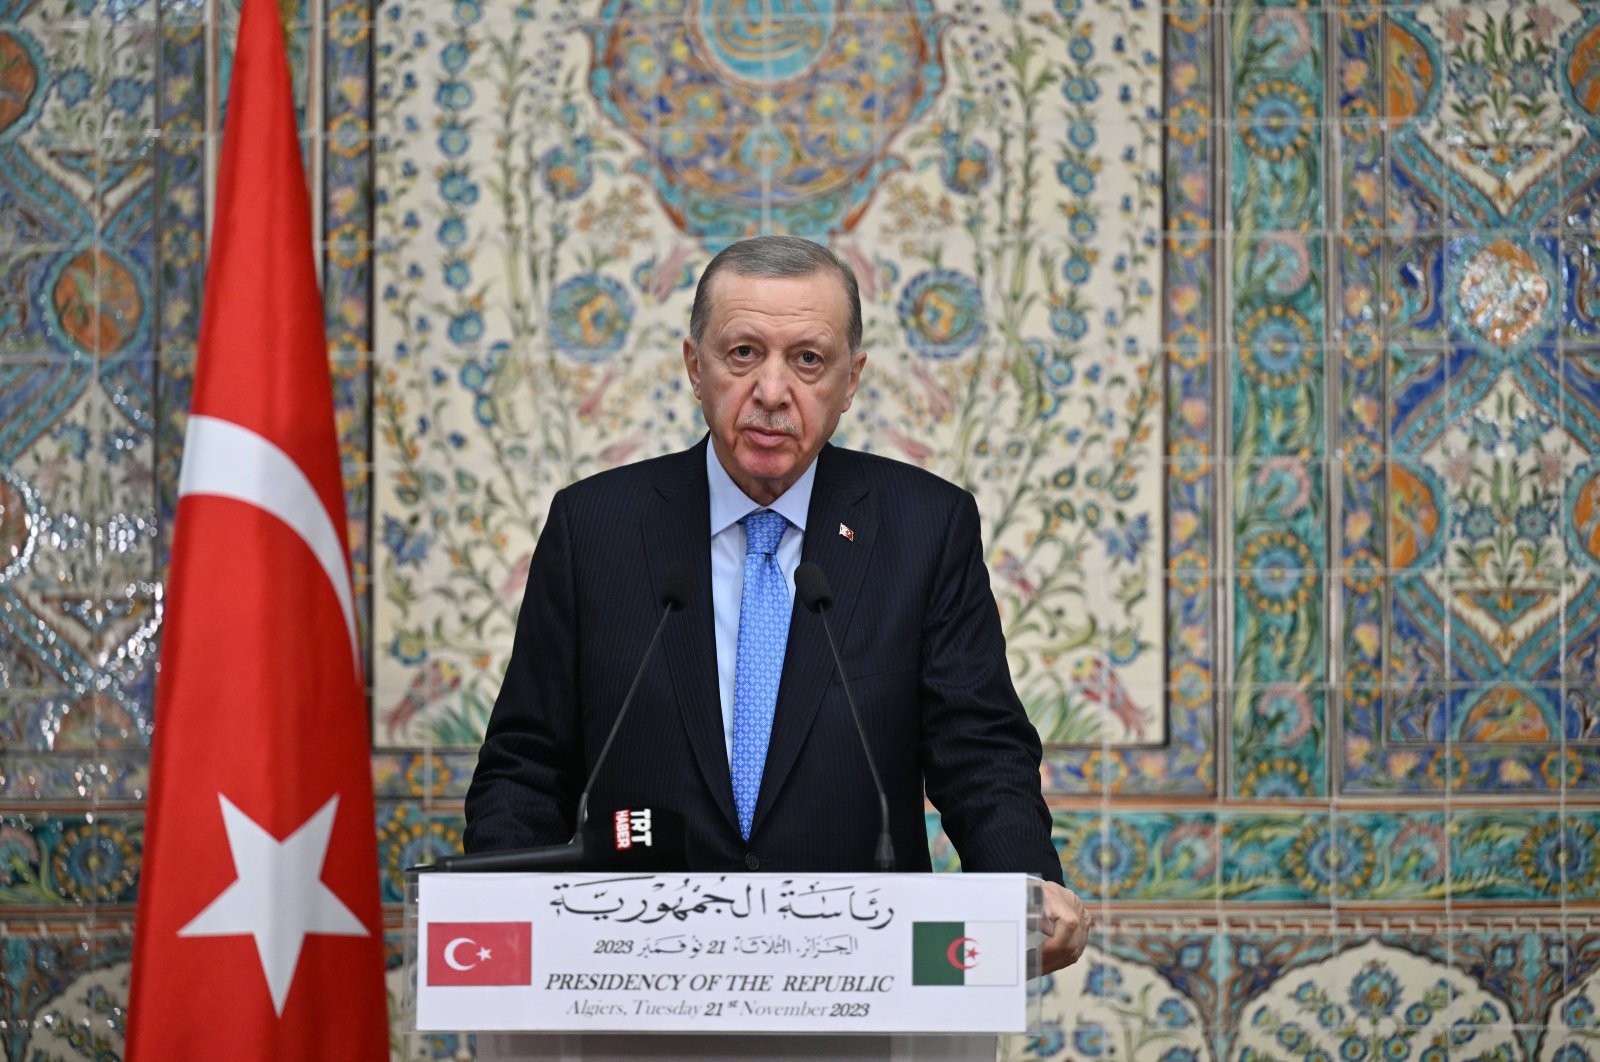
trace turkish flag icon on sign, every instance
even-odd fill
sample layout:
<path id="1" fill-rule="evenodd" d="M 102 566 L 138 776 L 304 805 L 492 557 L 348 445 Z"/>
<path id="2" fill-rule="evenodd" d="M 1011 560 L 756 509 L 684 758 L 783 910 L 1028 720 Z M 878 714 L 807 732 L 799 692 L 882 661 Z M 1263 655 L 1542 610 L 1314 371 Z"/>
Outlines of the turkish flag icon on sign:
<path id="1" fill-rule="evenodd" d="M 428 937 L 427 984 L 441 986 L 531 985 L 531 922 L 432 922 L 427 925 Z"/>

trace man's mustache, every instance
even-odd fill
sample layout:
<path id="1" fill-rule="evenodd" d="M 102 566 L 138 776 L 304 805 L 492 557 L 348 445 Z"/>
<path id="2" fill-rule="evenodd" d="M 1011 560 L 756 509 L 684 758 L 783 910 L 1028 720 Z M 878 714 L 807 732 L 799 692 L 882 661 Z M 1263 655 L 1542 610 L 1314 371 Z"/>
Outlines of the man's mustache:
<path id="1" fill-rule="evenodd" d="M 744 428 L 752 428 L 768 432 L 779 433 L 794 436 L 798 435 L 799 427 L 791 420 L 781 415 L 775 415 L 756 413 L 750 413 L 740 420 L 739 427 Z"/>

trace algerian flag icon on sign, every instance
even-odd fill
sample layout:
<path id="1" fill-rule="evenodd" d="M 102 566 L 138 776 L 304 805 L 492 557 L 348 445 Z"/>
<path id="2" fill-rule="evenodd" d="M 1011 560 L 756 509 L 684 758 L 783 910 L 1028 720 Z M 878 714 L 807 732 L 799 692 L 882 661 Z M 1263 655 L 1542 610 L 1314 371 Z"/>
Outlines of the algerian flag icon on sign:
<path id="1" fill-rule="evenodd" d="M 1016 922 L 913 922 L 912 985 L 970 985 L 993 986 L 1016 985 L 1020 981 L 1019 928 Z"/>

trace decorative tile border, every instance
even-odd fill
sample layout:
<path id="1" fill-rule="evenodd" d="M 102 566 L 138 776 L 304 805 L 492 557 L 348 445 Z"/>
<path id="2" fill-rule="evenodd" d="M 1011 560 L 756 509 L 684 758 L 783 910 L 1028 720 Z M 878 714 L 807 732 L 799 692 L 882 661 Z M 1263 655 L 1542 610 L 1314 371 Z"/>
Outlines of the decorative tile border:
<path id="1" fill-rule="evenodd" d="M 0 813 L 0 907 L 20 908 L 76 906 L 87 908 L 134 903 L 145 831 L 142 813 L 94 813 L 42 812 L 35 814 Z"/>
<path id="2" fill-rule="evenodd" d="M 373 201 L 371 90 L 373 6 L 352 2 L 328 3 L 324 47 L 322 194 L 324 238 L 322 277 L 330 358 L 334 362 L 335 404 L 345 482 L 347 533 L 358 605 L 358 620 L 371 661 L 370 525 L 372 520 L 370 482 L 371 454 L 372 253 Z"/>
<path id="3" fill-rule="evenodd" d="M 1231 769 L 1226 792 L 1243 797 L 1310 796 L 1327 793 L 1327 722 L 1320 688 L 1328 671 L 1322 631 L 1326 501 L 1323 474 L 1324 205 L 1320 190 L 1326 148 L 1322 121 L 1325 50 L 1321 20 L 1311 11 L 1248 0 L 1230 9 L 1229 81 L 1232 107 L 1229 148 L 1231 259 L 1229 436 L 1234 463 L 1230 513 L 1233 569 L 1231 652 L 1233 691 L 1225 714 L 1232 719 Z"/>
<path id="4" fill-rule="evenodd" d="M 30 802 L 57 802 L 70 796 L 94 803 L 134 803 L 142 800 L 148 790 L 149 755 L 143 748 L 121 751 L 103 748 L 56 752 L 0 752 L 0 802 L 11 804 Z M 4 708 L 5 715 L 22 714 L 8 702 Z"/>

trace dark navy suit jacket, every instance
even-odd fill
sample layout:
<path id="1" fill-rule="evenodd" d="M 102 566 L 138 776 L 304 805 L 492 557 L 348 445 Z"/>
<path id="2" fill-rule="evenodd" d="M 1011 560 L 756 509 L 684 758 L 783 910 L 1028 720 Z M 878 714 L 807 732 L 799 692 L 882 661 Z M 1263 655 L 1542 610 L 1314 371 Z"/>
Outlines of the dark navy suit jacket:
<path id="1" fill-rule="evenodd" d="M 534 555 L 510 661 L 466 800 L 468 852 L 564 843 L 573 833 L 577 801 L 659 617 L 659 581 L 668 565 L 686 561 L 694 571 L 694 594 L 683 611 L 673 616 L 590 796 L 590 808 L 667 807 L 685 816 L 695 870 L 858 871 L 871 869 L 879 825 L 876 795 L 819 618 L 795 603 L 768 753 L 749 842 L 738 834 L 719 700 L 711 587 L 708 490 L 703 442 L 686 451 L 607 471 L 557 493 Z M 820 452 L 802 554 L 826 573 L 836 600 L 829 615 L 888 797 L 898 870 L 928 870 L 924 787 L 968 871 L 1026 871 L 1062 880 L 1039 776 L 1041 744 L 1011 685 L 997 609 L 981 554 L 979 514 L 972 496 L 920 468 L 828 445 Z"/>

